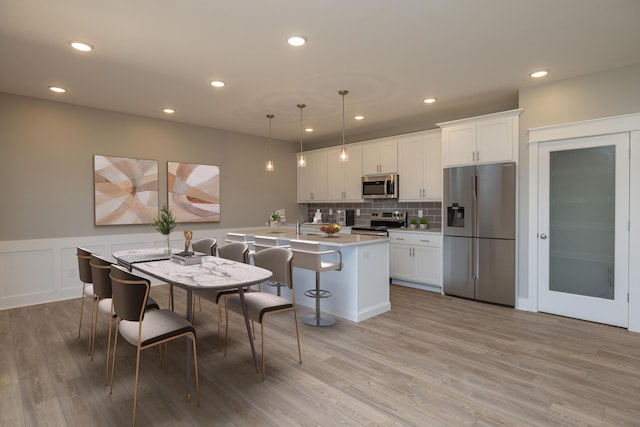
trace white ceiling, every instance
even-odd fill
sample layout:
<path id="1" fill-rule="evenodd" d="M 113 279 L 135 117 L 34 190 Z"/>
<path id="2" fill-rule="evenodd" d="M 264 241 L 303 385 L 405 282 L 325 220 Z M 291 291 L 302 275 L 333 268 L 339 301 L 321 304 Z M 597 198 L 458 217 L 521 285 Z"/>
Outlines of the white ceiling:
<path id="1" fill-rule="evenodd" d="M 267 113 L 273 113 L 273 138 L 299 141 L 299 103 L 308 104 L 303 113 L 304 124 L 317 130 L 304 136 L 305 143 L 341 137 L 342 121 L 340 89 L 350 90 L 345 99 L 347 143 L 356 135 L 410 123 L 419 123 L 448 111 L 517 96 L 517 89 L 536 84 L 527 74 L 537 69 L 550 69 L 543 83 L 640 62 L 640 0 L 268 0 L 1 0 L 0 5 L 0 91 L 263 136 L 268 133 Z M 306 35 L 310 42 L 300 49 L 287 46 L 286 37 L 294 32 Z M 71 50 L 67 42 L 78 39 L 95 45 L 95 51 L 84 54 Z M 49 85 L 63 85 L 69 92 L 58 96 L 46 90 Z M 228 83 L 224 89 L 212 89 L 207 83 L 214 78 Z M 178 111 L 169 118 L 160 110 L 169 105 Z M 440 99 L 430 106 L 421 101 L 428 96 Z M 367 117 L 359 123 L 350 118 L 358 112 Z"/>

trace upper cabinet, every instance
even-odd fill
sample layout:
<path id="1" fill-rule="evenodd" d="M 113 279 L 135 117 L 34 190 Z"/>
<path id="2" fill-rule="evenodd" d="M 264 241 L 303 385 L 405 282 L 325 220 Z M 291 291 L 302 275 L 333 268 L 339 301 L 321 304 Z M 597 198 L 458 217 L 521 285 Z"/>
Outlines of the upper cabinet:
<path id="1" fill-rule="evenodd" d="M 437 124 L 442 128 L 442 167 L 509 161 L 517 161 L 518 149 L 519 116 L 523 110 L 517 109 L 509 111 Z"/>
<path id="2" fill-rule="evenodd" d="M 397 154 L 397 143 L 395 138 L 393 139 L 387 139 L 373 142 L 369 142 L 362 145 L 362 174 L 367 175 L 385 173 L 398 173 Z"/>
<path id="3" fill-rule="evenodd" d="M 363 150 L 361 146 L 347 146 L 348 158 L 348 162 L 339 162 L 339 156 L 342 146 L 327 150 L 327 161 L 328 201 L 333 202 L 342 202 L 346 201 L 355 202 L 362 202 L 361 187 Z"/>
<path id="4" fill-rule="evenodd" d="M 439 201 L 442 197 L 442 193 L 441 132 L 437 130 L 401 136 L 397 141 L 398 162 L 398 169 L 400 186 L 399 201 Z"/>
<path id="5" fill-rule="evenodd" d="M 304 153 L 307 165 L 306 167 L 298 167 L 298 203 L 315 202 L 322 202 L 327 201 L 327 190 L 328 186 L 327 175 L 327 165 L 328 159 L 326 150 L 312 150 Z"/>

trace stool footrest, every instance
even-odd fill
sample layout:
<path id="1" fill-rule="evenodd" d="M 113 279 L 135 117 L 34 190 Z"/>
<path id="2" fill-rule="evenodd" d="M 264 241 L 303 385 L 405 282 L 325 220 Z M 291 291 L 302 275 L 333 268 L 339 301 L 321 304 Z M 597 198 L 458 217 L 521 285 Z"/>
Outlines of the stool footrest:
<path id="1" fill-rule="evenodd" d="M 311 289 L 304 292 L 305 296 L 307 296 L 313 298 L 327 298 L 331 296 L 331 292 L 326 290 L 315 289 Z"/>

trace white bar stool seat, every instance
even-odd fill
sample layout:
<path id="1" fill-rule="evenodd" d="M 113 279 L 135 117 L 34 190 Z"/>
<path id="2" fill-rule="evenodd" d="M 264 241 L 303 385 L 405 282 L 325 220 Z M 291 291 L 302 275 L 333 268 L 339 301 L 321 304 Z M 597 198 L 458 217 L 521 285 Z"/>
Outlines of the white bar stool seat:
<path id="1" fill-rule="evenodd" d="M 287 244 L 280 244 L 280 240 L 276 237 L 266 236 L 255 236 L 255 244 L 254 242 L 255 249 L 255 253 L 265 249 L 273 247 L 279 247 L 288 248 L 291 246 Z M 282 284 L 276 281 L 267 281 L 266 283 L 270 286 L 275 287 L 277 291 L 277 296 L 281 296 L 281 290 Z"/>
<path id="2" fill-rule="evenodd" d="M 320 273 L 333 270 L 340 271 L 342 268 L 342 254 L 338 249 L 326 250 L 321 250 L 321 246 L 319 242 L 300 240 L 291 240 L 291 250 L 293 253 L 293 266 L 298 268 L 310 270 L 315 272 L 315 288 L 305 291 L 305 295 L 316 299 L 316 313 L 312 316 L 307 316 L 302 319 L 305 324 L 312 326 L 330 326 L 335 323 L 335 319 L 321 316 L 320 305 L 320 300 L 331 296 L 330 291 L 320 289 Z M 331 256 L 334 260 L 327 260 L 327 256 Z"/>

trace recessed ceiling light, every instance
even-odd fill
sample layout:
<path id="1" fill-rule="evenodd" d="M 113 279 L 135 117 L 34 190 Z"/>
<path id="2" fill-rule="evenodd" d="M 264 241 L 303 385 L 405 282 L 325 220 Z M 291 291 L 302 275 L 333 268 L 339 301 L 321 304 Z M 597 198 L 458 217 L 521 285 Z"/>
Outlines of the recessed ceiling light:
<path id="1" fill-rule="evenodd" d="M 171 108 L 164 108 L 162 111 L 167 114 L 174 114 L 175 112 L 175 110 Z"/>
<path id="2" fill-rule="evenodd" d="M 423 102 L 427 104 L 430 104 L 435 102 L 438 100 L 435 98 L 425 98 Z"/>
<path id="3" fill-rule="evenodd" d="M 49 86 L 49 90 L 56 93 L 65 93 L 66 91 L 66 89 L 58 86 Z"/>
<path id="4" fill-rule="evenodd" d="M 87 43 L 78 41 L 72 41 L 68 43 L 70 44 L 70 46 L 76 50 L 83 52 L 89 52 L 93 50 L 94 48 L 93 46 Z"/>
<path id="5" fill-rule="evenodd" d="M 288 44 L 295 47 L 299 47 L 305 45 L 307 42 L 307 38 L 303 36 L 299 35 L 292 35 L 294 36 L 290 36 L 287 40 Z"/>
<path id="6" fill-rule="evenodd" d="M 304 132 L 310 133 L 314 131 L 314 129 L 309 127 L 304 129 L 306 131 Z"/>
<path id="7" fill-rule="evenodd" d="M 210 85 L 217 88 L 220 88 L 225 86 L 225 83 L 221 81 L 215 80 L 210 82 Z"/>
<path id="8" fill-rule="evenodd" d="M 363 115 L 357 115 L 353 117 L 355 118 L 353 119 L 358 120 L 362 120 L 366 117 Z"/>
<path id="9" fill-rule="evenodd" d="M 536 78 L 540 78 L 546 76 L 548 73 L 548 71 L 544 70 L 539 70 L 541 71 L 537 71 L 530 74 L 531 77 Z"/>

